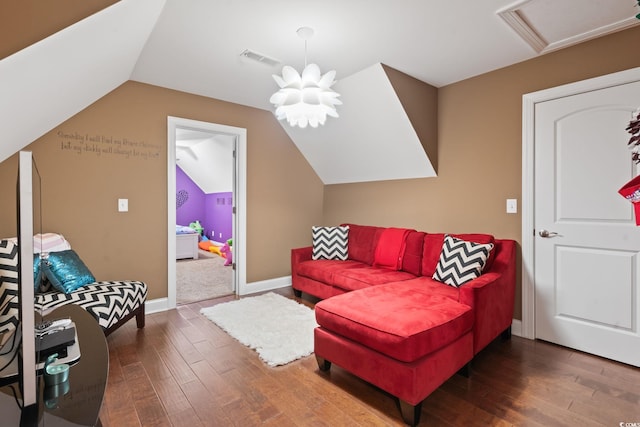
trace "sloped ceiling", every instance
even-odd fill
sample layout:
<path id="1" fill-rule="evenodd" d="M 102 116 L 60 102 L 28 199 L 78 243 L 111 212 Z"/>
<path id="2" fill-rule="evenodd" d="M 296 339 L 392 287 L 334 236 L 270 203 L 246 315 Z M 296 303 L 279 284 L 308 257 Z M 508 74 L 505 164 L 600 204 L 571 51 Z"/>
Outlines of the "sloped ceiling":
<path id="1" fill-rule="evenodd" d="M 340 119 L 328 119 L 325 125 L 314 129 L 291 127 L 284 123 L 283 127 L 325 184 L 334 184 L 412 178 L 435 177 L 436 172 L 390 81 L 381 64 L 376 64 L 341 80 L 335 86 L 336 91 L 340 93 L 344 104 L 340 109 Z"/>
<path id="2" fill-rule="evenodd" d="M 335 69 L 345 105 L 339 107 L 340 119 L 329 119 L 326 130 L 308 129 L 304 132 L 286 129 L 326 183 L 353 182 L 427 175 L 438 165 L 415 152 L 427 148 L 417 127 L 419 122 L 396 91 L 395 98 L 375 64 L 383 64 L 436 88 L 540 55 L 546 51 L 640 24 L 634 17 L 639 12 L 635 0 L 552 1 L 548 0 L 488 0 L 479 2 L 406 0 L 401 3 L 384 0 L 326 0 L 322 2 L 279 0 L 123 0 L 0 61 L 0 123 L 5 134 L 0 146 L 0 162 L 129 79 L 263 109 L 271 109 L 267 99 L 278 88 L 270 75 L 280 73 L 283 64 L 301 69 L 305 59 L 304 42 L 295 35 L 300 26 L 311 26 L 316 32 L 308 44 L 309 60 L 320 65 L 322 72 Z M 371 82 L 364 92 L 380 110 L 354 99 L 359 90 L 355 75 Z M 250 60 L 241 54 L 247 48 L 276 59 L 275 66 Z M 532 44 L 531 34 L 542 40 L 543 46 Z M 369 120 L 355 116 L 365 112 Z M 411 126 L 421 142 L 416 143 Z M 379 126 L 374 132 L 363 128 Z M 392 168 L 406 171 L 387 172 Z M 376 125 L 374 118 L 386 125 Z"/>
<path id="3" fill-rule="evenodd" d="M 82 110 L 129 79 L 133 69 L 164 5 L 164 1 L 152 0 L 136 0 L 119 2 L 87 18 L 3 59 L 0 64 L 0 123 L 4 136 L 0 145 L 0 161 L 4 160 L 53 128 Z"/>
<path id="4" fill-rule="evenodd" d="M 205 194 L 221 192 L 230 192 L 233 188 L 233 158 L 234 136 L 218 134 L 195 130 L 178 128 L 176 132 L 176 163 Z"/>

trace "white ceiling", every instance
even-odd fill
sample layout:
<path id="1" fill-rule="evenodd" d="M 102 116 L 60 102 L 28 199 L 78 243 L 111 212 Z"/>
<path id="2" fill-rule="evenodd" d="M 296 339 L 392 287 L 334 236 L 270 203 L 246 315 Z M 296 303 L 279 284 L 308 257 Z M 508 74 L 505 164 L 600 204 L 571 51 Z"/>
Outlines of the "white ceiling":
<path id="1" fill-rule="evenodd" d="M 3 134 L 0 144 L 0 161 L 4 160 L 105 95 L 129 79 L 146 40 L 151 32 L 162 9 L 162 4 L 154 0 L 137 0 L 120 2 L 0 61 L 0 128 Z"/>
<path id="2" fill-rule="evenodd" d="M 421 0 L 322 0 L 121 0 L 110 7 L 0 61 L 0 126 L 5 134 L 0 146 L 0 162 L 128 80 L 133 80 L 268 110 L 273 109 L 267 100 L 278 87 L 270 75 L 280 73 L 282 65 L 292 65 L 300 71 L 304 64 L 304 43 L 295 32 L 301 26 L 313 27 L 315 34 L 308 42 L 308 61 L 318 63 L 323 72 L 337 70 L 337 87 L 348 84 L 350 76 L 382 63 L 432 85 L 439 87 L 534 57 L 549 51 L 638 24 L 636 0 L 487 0 L 471 2 L 467 0 L 429 1 Z M 325 154 L 314 157 L 313 148 L 305 155 L 324 182 L 341 182 L 391 178 L 367 175 L 370 171 L 354 169 L 368 162 L 362 157 L 378 150 L 366 150 L 350 163 L 350 177 L 339 176 L 331 171 L 332 157 Z M 340 124 L 341 146 L 357 138 L 363 122 L 341 119 L 327 118 Z M 246 48 L 281 61 L 275 67 L 251 60 L 241 54 Z M 306 133 L 290 132 L 295 143 L 300 147 L 314 139 L 311 128 Z M 376 140 L 373 144 L 401 144 L 405 140 Z M 343 105 L 337 111 L 349 117 L 349 107 Z M 406 138 L 408 145 L 416 145 L 410 138 Z M 385 90 L 377 86 L 369 91 Z M 406 122 L 402 116 L 395 123 Z"/>
<path id="3" fill-rule="evenodd" d="M 308 61 L 317 63 L 323 72 L 336 69 L 338 81 L 377 63 L 382 63 L 432 85 L 439 87 L 534 57 L 539 53 L 501 18 L 498 12 L 508 10 L 549 44 L 587 33 L 586 38 L 598 35 L 598 29 L 607 32 L 637 24 L 634 17 L 638 12 L 635 0 L 485 0 L 479 1 L 457 0 L 436 1 L 414 0 L 315 0 L 168 0 L 132 74 L 131 79 L 264 109 L 271 109 L 268 98 L 278 88 L 271 75 L 280 73 L 283 65 L 291 65 L 300 71 L 304 64 L 304 41 L 295 33 L 300 26 L 309 26 L 316 32 L 308 42 Z M 279 65 L 273 67 L 240 56 L 246 48 L 281 61 Z"/>
<path id="4" fill-rule="evenodd" d="M 326 124 L 315 129 L 302 129 L 283 123 L 283 127 L 308 161 L 324 184 L 335 184 L 400 179 L 434 177 L 436 173 L 382 66 L 378 63 L 343 79 L 336 84 L 336 89 L 342 96 L 344 104 L 340 107 L 340 119 L 328 119 Z"/>
<path id="5" fill-rule="evenodd" d="M 176 128 L 176 163 L 205 194 L 224 192 L 231 192 L 233 188 L 233 162 L 234 136 L 181 128 Z"/>
<path id="6" fill-rule="evenodd" d="M 527 0 L 523 1 L 487 0 L 472 2 L 465 0 L 429 1 L 419 0 L 325 0 L 321 2 L 308 0 L 167 0 L 163 11 L 143 50 L 132 74 L 134 80 L 269 110 L 273 108 L 267 100 L 278 88 L 271 74 L 280 74 L 283 65 L 290 65 L 301 71 L 305 63 L 305 43 L 295 31 L 302 26 L 311 27 L 316 34 L 307 42 L 306 60 L 319 64 L 322 73 L 336 69 L 338 81 L 335 86 L 344 104 L 338 107 L 339 119 L 329 118 L 327 124 L 319 129 L 292 128 L 282 121 L 283 127 L 325 184 L 428 177 L 436 174 L 379 64 L 383 63 L 431 85 L 439 87 L 534 57 L 540 53 L 637 24 L 633 0 Z M 243 55 L 247 49 L 276 61 L 254 61 Z"/>

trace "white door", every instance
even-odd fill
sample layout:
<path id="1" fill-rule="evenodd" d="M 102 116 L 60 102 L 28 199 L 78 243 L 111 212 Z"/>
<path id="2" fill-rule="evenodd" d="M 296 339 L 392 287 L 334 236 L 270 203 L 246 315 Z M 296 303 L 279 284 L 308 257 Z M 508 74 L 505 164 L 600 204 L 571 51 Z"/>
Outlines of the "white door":
<path id="1" fill-rule="evenodd" d="M 640 367 L 640 227 L 635 226 L 632 205 L 617 193 L 618 189 L 637 174 L 627 145 L 630 135 L 625 131 L 634 111 L 640 104 L 640 81 L 537 103 L 535 107 L 534 184 L 534 222 L 535 334 L 538 338 Z"/>

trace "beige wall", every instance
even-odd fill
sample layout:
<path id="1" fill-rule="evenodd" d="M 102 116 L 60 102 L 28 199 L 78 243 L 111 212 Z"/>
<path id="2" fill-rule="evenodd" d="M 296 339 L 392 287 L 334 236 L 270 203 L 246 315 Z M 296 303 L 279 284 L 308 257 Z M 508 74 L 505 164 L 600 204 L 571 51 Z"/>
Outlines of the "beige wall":
<path id="1" fill-rule="evenodd" d="M 57 0 L 53 1 L 31 0 L 1 0 L 0 5 L 0 59 L 10 55 L 48 36 L 117 2 L 117 0 Z"/>
<path id="2" fill-rule="evenodd" d="M 521 205 L 521 107 L 523 94 L 567 83 L 640 66 L 640 56 L 635 53 L 640 34 L 638 27 L 595 40 L 441 88 L 438 93 L 438 174 L 437 178 L 326 186 L 324 196 L 324 218 L 327 223 L 350 222 L 365 224 L 402 226 L 437 232 L 487 232 L 499 237 L 521 241 L 521 215 L 505 214 L 505 199 L 516 197 Z M 521 319 L 521 286 L 518 282 L 515 317 Z"/>
<path id="3" fill-rule="evenodd" d="M 436 232 L 484 232 L 521 241 L 521 216 L 505 214 L 505 198 L 521 198 L 521 108 L 522 94 L 639 66 L 640 56 L 634 54 L 640 35 L 640 28 L 634 28 L 438 89 L 437 178 L 323 186 L 270 112 L 132 82 L 125 84 L 30 145 L 43 177 L 44 231 L 57 231 L 66 235 L 99 279 L 132 278 L 149 281 L 151 299 L 166 296 L 166 142 L 166 119 L 168 115 L 248 128 L 247 238 L 247 280 L 251 282 L 289 275 L 289 249 L 309 243 L 309 226 L 316 224 L 335 224 L 343 222 L 407 227 Z M 0 193 L 0 236 L 15 235 L 15 200 L 14 189 L 16 160 L 15 156 L 0 164 L 0 179 L 9 183 Z M 62 149 L 63 143 L 81 144 L 57 133 L 98 136 L 98 147 L 113 151 L 98 155 L 88 151 L 78 154 Z M 90 13 L 78 0 L 66 0 L 70 6 L 51 13 L 49 20 L 60 28 Z M 16 45 L 0 36 L 0 57 L 32 42 L 33 29 L 24 33 L 12 32 L 13 39 L 25 39 Z M 114 140 L 149 144 L 139 149 L 139 155 L 115 154 Z M 29 2 L 12 2 L 17 16 L 30 15 Z M 117 213 L 117 198 L 130 198 L 130 213 Z M 515 317 L 521 318 L 519 283 Z M 94 11 L 114 2 L 105 0 L 94 5 Z"/>
<path id="4" fill-rule="evenodd" d="M 63 123 L 30 145 L 42 177 L 43 197 L 43 231 L 60 232 L 66 237 L 98 279 L 134 279 L 146 281 L 150 287 L 150 299 L 167 296 L 167 115 L 247 128 L 247 281 L 252 282 L 290 275 L 290 248 L 309 244 L 311 225 L 321 223 L 323 185 L 274 117 L 270 112 L 134 82 L 127 82 L 74 117 Z M 0 202 L 5 207 L 0 214 L 0 237 L 15 236 L 15 184 L 4 186 L 0 194 Z M 0 164 L 0 177 L 4 182 L 15 183 L 17 154 Z M 129 213 L 117 213 L 117 198 L 129 198 Z"/>
<path id="5" fill-rule="evenodd" d="M 427 84 L 408 75 L 385 65 L 382 66 L 396 94 L 402 105 L 404 110 L 426 153 L 433 168 L 437 174 L 438 144 L 437 146 L 438 128 L 438 89 L 431 85 Z"/>

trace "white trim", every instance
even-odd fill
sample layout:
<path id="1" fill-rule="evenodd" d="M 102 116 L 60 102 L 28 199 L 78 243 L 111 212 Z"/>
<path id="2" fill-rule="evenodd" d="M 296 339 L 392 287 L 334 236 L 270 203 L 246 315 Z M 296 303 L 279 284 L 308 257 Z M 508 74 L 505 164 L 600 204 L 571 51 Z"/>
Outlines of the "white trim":
<path id="1" fill-rule="evenodd" d="M 535 303 L 534 246 L 535 242 L 534 235 L 535 220 L 534 215 L 535 202 L 534 197 L 534 184 L 535 172 L 534 168 L 535 116 L 535 105 L 538 103 L 586 92 L 622 85 L 640 80 L 640 67 L 631 69 L 569 84 L 523 95 L 522 153 L 522 336 L 531 339 L 535 338 Z"/>
<path id="2" fill-rule="evenodd" d="M 292 283 L 291 276 L 284 276 L 284 277 L 249 283 L 242 289 L 246 292 L 238 295 L 248 295 L 261 292 L 283 288 L 290 287 Z M 145 314 L 149 314 L 166 311 L 171 309 L 175 309 L 177 305 L 170 306 L 168 298 L 164 297 L 145 301 Z M 514 319 L 514 324 L 519 321 Z"/>
<path id="3" fill-rule="evenodd" d="M 544 34 L 540 34 L 540 30 L 530 23 L 523 14 L 521 9 L 533 0 L 519 0 L 513 4 L 499 10 L 495 13 L 500 17 L 527 43 L 539 54 L 544 54 L 600 37 L 630 28 L 640 24 L 634 15 L 616 22 L 610 23 L 594 29 L 580 33 L 549 43 L 545 40 Z"/>
<path id="4" fill-rule="evenodd" d="M 522 335 L 522 323 L 520 320 L 516 319 L 512 319 L 512 323 L 511 330 L 512 335 L 518 336 L 520 337 L 527 338 Z"/>
<path id="5" fill-rule="evenodd" d="M 239 293 L 239 295 L 246 295 L 277 289 L 288 287 L 292 286 L 292 281 L 291 276 L 285 276 L 278 278 L 270 279 L 251 283 L 246 285 L 242 293 Z"/>
<path id="6" fill-rule="evenodd" d="M 175 179 L 176 155 L 176 143 L 175 139 L 176 127 L 182 127 L 236 136 L 235 179 L 236 187 L 234 193 L 235 208 L 236 210 L 233 235 L 234 241 L 234 262 L 236 266 L 234 280 L 236 294 L 241 295 L 245 293 L 246 281 L 246 182 L 247 160 L 247 129 L 230 126 L 168 116 L 167 137 L 168 142 L 167 153 L 167 201 L 168 205 L 167 226 L 168 251 L 167 256 L 167 305 L 168 309 L 176 307 L 175 225 L 176 219 Z"/>
<path id="7" fill-rule="evenodd" d="M 165 298 L 159 298 L 151 300 L 147 300 L 145 303 L 145 314 L 150 314 L 158 312 L 161 312 L 169 310 L 168 298 L 164 297 Z"/>
<path id="8" fill-rule="evenodd" d="M 535 296 L 533 271 L 534 237 L 533 233 L 534 225 L 534 202 L 533 198 L 534 192 L 534 125 L 535 104 L 529 95 L 523 95 L 523 104 L 522 145 L 522 209 L 521 244 L 523 257 L 521 274 L 522 298 L 522 312 L 521 333 L 524 338 L 535 339 Z"/>
<path id="9" fill-rule="evenodd" d="M 497 12 L 498 15 L 528 44 L 538 53 L 543 52 L 548 45 L 545 41 L 529 24 L 521 15 L 518 10 L 521 6 L 530 0 L 526 0 L 510 6 Z"/>

